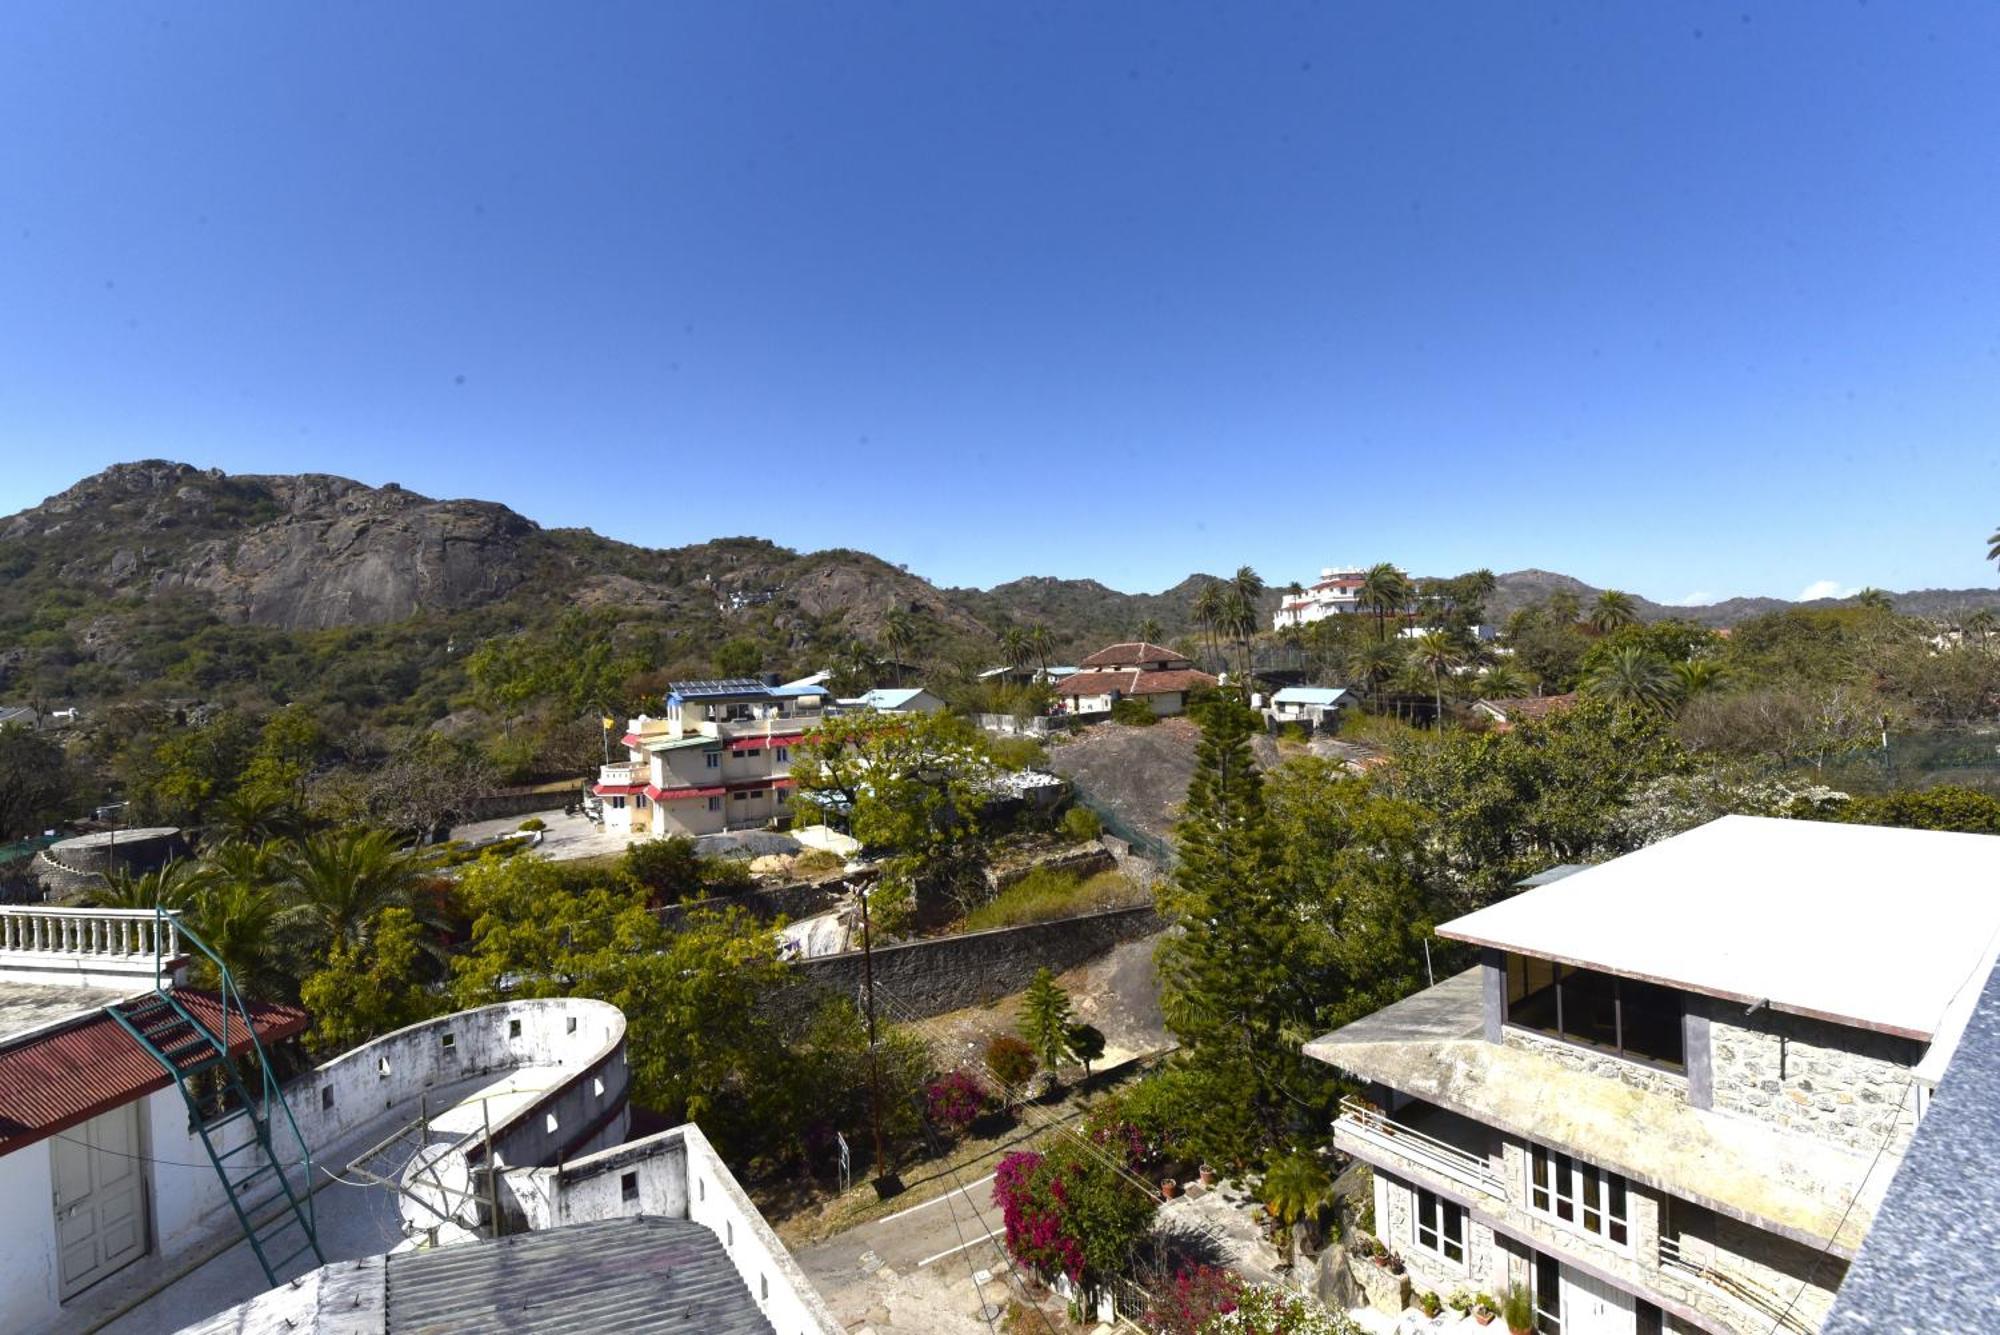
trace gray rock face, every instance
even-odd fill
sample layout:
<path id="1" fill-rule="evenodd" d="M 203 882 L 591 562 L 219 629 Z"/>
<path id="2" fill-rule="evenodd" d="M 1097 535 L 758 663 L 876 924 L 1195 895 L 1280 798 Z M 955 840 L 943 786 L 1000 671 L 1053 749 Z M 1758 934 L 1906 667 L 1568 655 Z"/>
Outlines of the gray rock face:
<path id="1" fill-rule="evenodd" d="M 64 552 L 63 577 L 124 593 L 154 593 L 183 589 L 209 594 L 224 618 L 294 630 L 397 621 L 424 611 L 457 611 L 503 596 L 523 582 L 535 559 L 536 526 L 505 507 L 491 502 L 433 500 L 391 485 L 377 489 L 329 475 L 235 476 L 162 461 L 117 465 L 0 524 L 0 541 L 53 540 Z"/>

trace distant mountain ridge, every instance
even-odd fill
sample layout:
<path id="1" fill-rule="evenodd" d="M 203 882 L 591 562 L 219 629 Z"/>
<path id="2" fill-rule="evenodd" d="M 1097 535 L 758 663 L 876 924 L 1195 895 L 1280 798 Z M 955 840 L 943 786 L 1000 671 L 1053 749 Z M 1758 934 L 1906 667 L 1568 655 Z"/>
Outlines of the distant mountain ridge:
<path id="1" fill-rule="evenodd" d="M 596 606 L 638 609 L 698 636 L 728 636 L 732 623 L 750 617 L 799 646 L 833 631 L 878 641 L 892 611 L 914 615 L 937 636 L 987 641 L 1008 624 L 1045 623 L 1065 653 L 1126 636 L 1150 618 L 1170 637 L 1192 630 L 1192 602 L 1215 577 L 1197 572 L 1162 593 L 1125 594 L 1094 580 L 1027 576 L 982 589 L 941 587 L 865 552 L 841 549 L 801 554 L 757 538 L 724 538 L 673 549 L 648 549 L 576 529 L 546 529 L 495 501 L 427 498 L 393 484 L 371 486 L 328 474 L 232 475 L 159 459 L 113 466 L 0 523 L 0 616 L 34 618 L 53 600 L 86 594 L 123 603 L 179 593 L 200 599 L 224 622 L 304 632 L 509 608 Z M 1587 605 L 1600 589 L 1566 574 L 1531 569 L 1501 574 L 1488 613 L 1494 621 L 1563 589 Z M 1674 607 L 1634 599 L 1644 619 L 1676 616 L 1719 627 L 1796 604 L 1773 598 L 1735 598 L 1702 607 Z M 1895 596 L 1899 609 L 1931 615 L 2000 604 L 2000 589 L 1923 590 Z"/>

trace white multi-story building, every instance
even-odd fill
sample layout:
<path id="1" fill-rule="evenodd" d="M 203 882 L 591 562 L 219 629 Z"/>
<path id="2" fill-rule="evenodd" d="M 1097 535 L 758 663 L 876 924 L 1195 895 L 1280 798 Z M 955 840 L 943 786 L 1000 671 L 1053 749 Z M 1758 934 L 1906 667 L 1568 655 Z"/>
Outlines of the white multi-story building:
<path id="1" fill-rule="evenodd" d="M 1298 595 L 1285 595 L 1273 617 L 1273 630 L 1310 624 L 1334 615 L 1354 612 L 1360 609 L 1360 591 L 1365 578 L 1365 570 L 1353 567 L 1326 567 L 1321 570 L 1319 579 Z"/>
<path id="2" fill-rule="evenodd" d="M 1335 1121 L 1334 1146 L 1374 1167 L 1374 1231 L 1409 1273 L 1354 1267 L 1371 1304 L 1398 1314 L 1417 1295 L 1530 1290 L 1543 1335 L 1639 1335 L 1659 1331 L 1816 1332 L 1965 1030 L 2000 945 L 2000 837 L 1730 816 L 1603 865 L 1572 871 L 1437 929 L 1482 951 L 1481 965 L 1308 1044 L 1304 1050 L 1366 1086 Z M 1942 1313 L 1935 1329 L 1987 1328 L 1988 1313 Z"/>
<path id="3" fill-rule="evenodd" d="M 672 683 L 666 696 L 664 716 L 632 718 L 623 739 L 628 759 L 604 765 L 595 788 L 606 830 L 637 835 L 698 835 L 758 828 L 791 811 L 791 764 L 797 744 L 824 716 L 832 695 L 821 682 L 774 685 L 754 678 Z"/>

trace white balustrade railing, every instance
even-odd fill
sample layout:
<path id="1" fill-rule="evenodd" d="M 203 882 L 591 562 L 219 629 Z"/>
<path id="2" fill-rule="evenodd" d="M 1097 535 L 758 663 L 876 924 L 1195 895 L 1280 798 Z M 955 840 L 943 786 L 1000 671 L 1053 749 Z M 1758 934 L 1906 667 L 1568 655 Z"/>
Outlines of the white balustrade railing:
<path id="1" fill-rule="evenodd" d="M 170 913 L 163 918 L 150 909 L 102 909 L 41 906 L 0 906 L 0 954 L 79 957 L 109 960 L 175 959 L 182 954 L 176 921 Z"/>
<path id="2" fill-rule="evenodd" d="M 1499 1198 L 1506 1195 L 1504 1184 L 1487 1159 L 1395 1121 L 1377 1108 L 1351 1097 L 1342 1098 L 1335 1128 L 1378 1148 L 1429 1168 L 1466 1185 Z"/>
<path id="3" fill-rule="evenodd" d="M 608 786 L 623 786 L 644 782 L 645 767 L 628 762 L 601 765 L 599 783 Z"/>

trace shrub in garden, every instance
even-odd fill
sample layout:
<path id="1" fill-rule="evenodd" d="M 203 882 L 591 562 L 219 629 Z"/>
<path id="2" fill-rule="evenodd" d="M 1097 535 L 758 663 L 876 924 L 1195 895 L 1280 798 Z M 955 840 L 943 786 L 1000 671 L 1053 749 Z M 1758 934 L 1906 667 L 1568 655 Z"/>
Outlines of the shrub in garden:
<path id="1" fill-rule="evenodd" d="M 931 1121 L 954 1135 L 962 1135 L 982 1111 L 988 1096 L 985 1086 L 974 1073 L 960 1069 L 947 1072 L 933 1079 L 925 1089 L 926 1110 Z"/>
<path id="2" fill-rule="evenodd" d="M 531 817 L 519 823 L 519 830 L 523 832 L 537 832 L 547 829 L 546 824 L 540 817 Z"/>
<path id="3" fill-rule="evenodd" d="M 1011 1101 L 1017 1091 L 1031 1079 L 1039 1068 L 1039 1062 L 1029 1044 L 1014 1035 L 1002 1034 L 993 1037 L 987 1044 L 984 1055 L 985 1065 L 1002 1087 L 1003 1101 Z"/>
<path id="4" fill-rule="evenodd" d="M 1065 834 L 1072 839 L 1079 841 L 1095 840 L 1102 835 L 1102 822 L 1094 811 L 1087 807 L 1077 805 L 1069 808 L 1062 817 L 1062 827 Z"/>
<path id="5" fill-rule="evenodd" d="M 1213 1318 L 1235 1311 L 1243 1288 L 1243 1281 L 1231 1271 L 1203 1264 L 1196 1264 L 1177 1273 L 1165 1294 L 1156 1298 L 1146 1315 L 1146 1326 L 1162 1335 L 1199 1335 Z"/>

